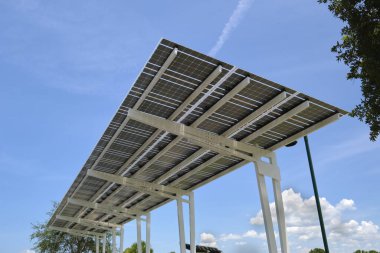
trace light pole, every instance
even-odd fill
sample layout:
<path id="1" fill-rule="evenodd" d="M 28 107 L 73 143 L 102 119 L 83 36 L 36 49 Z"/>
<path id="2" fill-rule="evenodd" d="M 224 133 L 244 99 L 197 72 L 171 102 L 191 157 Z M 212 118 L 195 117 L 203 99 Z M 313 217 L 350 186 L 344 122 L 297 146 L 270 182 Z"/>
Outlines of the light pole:
<path id="1" fill-rule="evenodd" d="M 309 145 L 308 137 L 304 135 L 304 140 L 307 154 L 310 171 L 313 187 L 316 202 L 318 213 L 319 220 L 321 229 L 322 235 L 325 251 L 327 253 L 329 253 L 328 243 L 327 240 L 325 228 L 323 218 L 322 212 L 320 204 L 318 190 L 314 172 L 313 164 Z"/>

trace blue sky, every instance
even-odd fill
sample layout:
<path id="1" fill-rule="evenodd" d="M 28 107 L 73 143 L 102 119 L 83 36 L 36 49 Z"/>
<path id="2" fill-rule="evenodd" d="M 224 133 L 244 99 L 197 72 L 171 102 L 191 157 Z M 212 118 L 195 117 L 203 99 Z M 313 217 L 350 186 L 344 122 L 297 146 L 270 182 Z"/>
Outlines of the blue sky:
<path id="1" fill-rule="evenodd" d="M 360 82 L 346 80 L 347 67 L 335 60 L 330 48 L 340 37 L 341 22 L 333 17 L 326 6 L 318 4 L 316 0 L 234 0 L 216 1 L 60 1 L 24 0 L 0 1 L 0 113 L 1 117 L 0 148 L 0 242 L 4 253 L 20 253 L 31 252 L 32 244 L 29 239 L 32 223 L 44 221 L 53 201 L 60 201 L 95 145 L 144 64 L 161 38 L 166 38 L 221 59 L 252 72 L 350 111 L 360 100 Z M 309 136 L 332 252 L 351 252 L 358 248 L 380 249 L 380 205 L 378 196 L 379 158 L 380 144 L 368 141 L 368 127 L 356 120 L 347 117 Z M 257 187 L 253 167 L 246 166 L 196 191 L 197 242 L 221 247 L 224 252 L 267 252 L 263 236 Z M 296 147 L 279 150 L 278 159 L 282 173 L 285 204 L 292 252 L 306 252 L 310 247 L 322 246 L 304 147 L 301 140 Z M 178 239 L 175 206 L 171 203 L 152 213 L 152 244 L 156 252 L 178 251 Z M 135 240 L 135 224 L 126 224 L 126 240 L 128 245 Z"/>

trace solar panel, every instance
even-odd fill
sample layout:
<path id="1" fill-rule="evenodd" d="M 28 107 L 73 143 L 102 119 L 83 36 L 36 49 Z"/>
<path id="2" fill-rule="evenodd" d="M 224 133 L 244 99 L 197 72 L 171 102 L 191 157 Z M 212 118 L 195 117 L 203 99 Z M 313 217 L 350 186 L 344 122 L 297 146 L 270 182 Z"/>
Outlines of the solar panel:
<path id="1" fill-rule="evenodd" d="M 134 218 L 126 215 L 116 215 L 104 209 L 68 201 L 71 198 L 95 204 L 99 207 L 104 204 L 146 211 L 151 211 L 172 200 L 162 195 L 154 195 L 139 191 L 132 187 L 127 187 L 87 175 L 88 170 L 92 170 L 117 175 L 136 180 L 174 187 L 184 190 L 193 190 L 247 163 L 242 157 L 217 152 L 153 125 L 145 124 L 127 117 L 129 112 L 133 110 L 155 116 L 221 136 L 239 141 L 261 150 L 273 151 L 334 121 L 347 112 L 338 108 L 229 64 L 210 57 L 165 39 L 162 39 L 141 72 L 110 123 L 49 222 L 50 226 L 99 232 L 105 232 L 100 228 L 96 228 L 61 219 L 62 216 L 123 224 Z"/>

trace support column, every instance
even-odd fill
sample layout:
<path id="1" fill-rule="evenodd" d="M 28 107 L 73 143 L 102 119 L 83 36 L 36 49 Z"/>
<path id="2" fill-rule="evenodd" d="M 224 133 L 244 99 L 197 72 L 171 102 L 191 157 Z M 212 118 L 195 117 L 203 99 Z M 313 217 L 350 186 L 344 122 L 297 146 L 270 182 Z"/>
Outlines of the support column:
<path id="1" fill-rule="evenodd" d="M 104 234 L 103 237 L 103 244 L 102 253 L 106 253 L 106 242 L 107 244 L 106 234 Z"/>
<path id="2" fill-rule="evenodd" d="M 269 252 L 272 253 L 277 253 L 277 249 L 276 242 L 271 213 L 268 196 L 265 179 L 264 173 L 269 176 L 272 180 L 275 203 L 277 220 L 280 240 L 281 250 L 282 253 L 288 253 L 289 251 L 286 230 L 285 216 L 284 207 L 281 190 L 280 180 L 280 174 L 279 169 L 277 165 L 276 157 L 274 153 L 273 153 L 268 156 L 269 160 L 269 163 L 264 162 L 260 161 L 255 162 L 255 166 L 261 204 L 265 228 Z"/>
<path id="3" fill-rule="evenodd" d="M 275 179 L 272 179 L 274 195 L 275 197 L 275 201 L 277 217 L 278 226 L 280 239 L 281 248 L 281 252 L 284 253 L 288 253 L 289 251 L 286 232 L 285 215 L 283 202 L 281 190 L 280 181 Z"/>
<path id="4" fill-rule="evenodd" d="M 96 236 L 95 239 L 95 243 L 96 245 L 95 244 L 96 249 L 96 253 L 99 253 L 99 236 Z"/>
<path id="5" fill-rule="evenodd" d="M 146 222 L 145 220 L 146 224 L 146 253 L 150 253 L 151 246 L 150 241 L 150 227 L 151 217 L 149 212 L 146 216 Z"/>
<path id="6" fill-rule="evenodd" d="M 123 225 L 120 229 L 120 251 L 119 249 L 120 253 L 123 253 L 124 247 L 124 228 Z"/>
<path id="7" fill-rule="evenodd" d="M 190 253 L 196 253 L 195 236 L 195 215 L 194 198 L 194 194 L 192 191 L 189 195 L 189 212 L 190 230 Z"/>
<path id="8" fill-rule="evenodd" d="M 116 245 L 116 230 L 114 227 L 112 230 L 112 253 L 116 253 L 117 252 Z"/>
<path id="9" fill-rule="evenodd" d="M 141 235 L 141 217 L 137 217 L 136 219 L 137 231 L 137 245 L 138 253 L 142 253 Z"/>
<path id="10" fill-rule="evenodd" d="M 178 221 L 179 231 L 180 249 L 180 253 L 186 253 L 185 237 L 184 228 L 183 208 L 182 202 L 182 198 L 180 196 L 177 200 L 177 209 Z"/>
<path id="11" fill-rule="evenodd" d="M 272 219 L 271 215 L 270 208 L 267 191 L 264 175 L 259 174 L 257 167 L 256 170 L 256 174 L 258 185 L 261 204 L 264 222 L 267 240 L 269 253 L 277 253 L 277 249 L 274 232 Z"/>

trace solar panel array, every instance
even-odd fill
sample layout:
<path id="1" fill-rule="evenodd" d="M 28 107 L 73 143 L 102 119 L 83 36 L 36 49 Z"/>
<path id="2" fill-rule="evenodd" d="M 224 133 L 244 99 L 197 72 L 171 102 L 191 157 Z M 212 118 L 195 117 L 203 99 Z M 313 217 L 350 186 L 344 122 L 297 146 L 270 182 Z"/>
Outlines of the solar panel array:
<path id="1" fill-rule="evenodd" d="M 162 39 L 145 66 L 88 159 L 49 222 L 52 226 L 100 232 L 103 230 L 59 219 L 56 215 L 61 215 L 122 224 L 128 222 L 131 218 L 124 218 L 86 207 L 67 202 L 69 197 L 87 201 L 149 211 L 157 208 L 171 200 L 162 197 L 136 192 L 133 188 L 125 187 L 86 175 L 87 170 L 92 169 L 99 171 L 175 187 L 186 190 L 193 190 L 247 163 L 248 162 L 237 157 L 222 155 L 196 145 L 169 133 L 133 120 L 126 120 L 128 109 L 132 108 L 190 126 L 252 144 L 263 149 L 274 150 L 286 144 L 293 138 L 299 137 L 318 128 L 327 119 L 346 114 L 345 111 L 243 70 L 167 40 Z M 286 113 L 301 107 L 294 116 L 286 117 Z"/>

